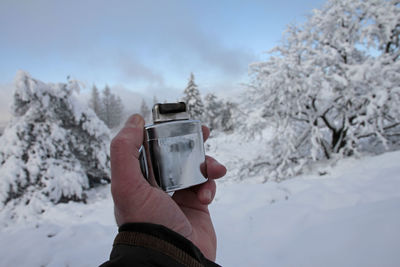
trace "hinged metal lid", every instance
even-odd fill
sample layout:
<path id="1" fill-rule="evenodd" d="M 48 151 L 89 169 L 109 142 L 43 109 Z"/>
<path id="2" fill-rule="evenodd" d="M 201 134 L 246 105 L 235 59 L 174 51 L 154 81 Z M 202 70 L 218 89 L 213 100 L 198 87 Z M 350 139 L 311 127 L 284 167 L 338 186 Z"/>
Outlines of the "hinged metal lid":
<path id="1" fill-rule="evenodd" d="M 185 103 L 183 102 L 180 102 L 176 103 L 168 103 L 160 104 L 162 103 L 155 104 L 152 110 L 153 119 L 153 123 L 160 123 L 169 121 L 182 120 L 187 120 L 189 119 L 189 115 L 187 111 L 187 107 Z"/>

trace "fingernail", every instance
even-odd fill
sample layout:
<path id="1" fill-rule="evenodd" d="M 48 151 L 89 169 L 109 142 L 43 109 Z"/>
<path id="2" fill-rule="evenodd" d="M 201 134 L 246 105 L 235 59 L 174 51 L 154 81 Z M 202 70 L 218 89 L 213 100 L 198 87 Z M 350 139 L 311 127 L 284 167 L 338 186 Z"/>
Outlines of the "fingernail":
<path id="1" fill-rule="evenodd" d="M 129 126 L 135 127 L 139 125 L 141 120 L 141 118 L 137 115 L 133 115 L 135 116 L 130 117 L 127 122 L 126 125 Z"/>
<path id="2" fill-rule="evenodd" d="M 211 164 L 215 166 L 224 166 L 216 160 L 214 158 L 214 162 L 213 160 Z"/>
<path id="3" fill-rule="evenodd" d="M 212 198 L 212 192 L 209 190 L 205 190 L 204 192 L 204 196 L 207 201 L 210 202 L 211 202 Z"/>

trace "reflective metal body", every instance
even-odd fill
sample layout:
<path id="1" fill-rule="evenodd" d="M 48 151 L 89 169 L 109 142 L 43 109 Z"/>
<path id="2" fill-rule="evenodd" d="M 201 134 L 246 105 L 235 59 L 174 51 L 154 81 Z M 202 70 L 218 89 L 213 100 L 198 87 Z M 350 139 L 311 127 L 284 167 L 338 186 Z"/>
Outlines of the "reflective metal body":
<path id="1" fill-rule="evenodd" d="M 190 187 L 207 181 L 203 174 L 206 173 L 205 157 L 201 124 L 198 120 L 181 119 L 179 120 L 162 121 L 145 127 L 145 140 L 140 159 L 143 174 L 152 185 L 158 186 L 166 192 L 170 192 Z"/>

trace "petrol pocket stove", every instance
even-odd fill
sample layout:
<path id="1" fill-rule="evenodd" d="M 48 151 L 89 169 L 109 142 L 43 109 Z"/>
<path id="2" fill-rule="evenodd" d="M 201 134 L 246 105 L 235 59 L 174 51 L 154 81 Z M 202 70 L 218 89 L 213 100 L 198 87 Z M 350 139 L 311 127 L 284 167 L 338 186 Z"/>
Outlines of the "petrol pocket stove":
<path id="1" fill-rule="evenodd" d="M 153 120 L 153 124 L 145 126 L 143 146 L 140 149 L 140 154 L 139 159 L 142 172 L 144 176 L 151 185 L 158 187 L 167 192 L 171 192 L 203 183 L 207 181 L 206 174 L 206 169 L 205 156 L 201 123 L 199 120 L 191 120 L 187 111 L 187 105 L 183 102 L 177 103 L 155 104 L 152 110 Z"/>

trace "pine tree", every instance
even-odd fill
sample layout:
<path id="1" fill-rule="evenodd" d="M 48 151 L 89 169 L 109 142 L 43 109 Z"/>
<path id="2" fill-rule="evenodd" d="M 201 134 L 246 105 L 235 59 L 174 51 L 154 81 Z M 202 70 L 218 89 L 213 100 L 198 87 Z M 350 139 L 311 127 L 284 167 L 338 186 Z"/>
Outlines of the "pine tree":
<path id="1" fill-rule="evenodd" d="M 11 216 L 18 216 L 17 211 L 13 212 L 15 207 L 29 208 L 36 213 L 41 213 L 48 203 L 60 203 L 70 201 L 86 201 L 85 190 L 109 182 L 110 178 L 109 170 L 110 166 L 108 150 L 109 138 L 109 131 L 97 117 L 92 110 L 82 105 L 76 92 L 71 88 L 71 84 L 46 84 L 32 78 L 26 72 L 18 72 L 16 79 L 16 88 L 14 93 L 13 118 L 6 128 L 0 139 L 0 207 L 8 210 Z"/>
<path id="2" fill-rule="evenodd" d="M 222 101 L 219 101 L 215 95 L 216 94 L 210 93 L 206 95 L 204 103 L 205 103 L 204 113 L 204 117 L 203 121 L 207 124 L 211 131 L 220 129 L 221 127 L 221 119 Z"/>
<path id="3" fill-rule="evenodd" d="M 193 73 L 191 73 L 189 81 L 187 86 L 184 91 L 184 95 L 183 100 L 186 104 L 187 105 L 189 114 L 192 119 L 196 119 L 201 120 L 203 117 L 204 110 L 204 106 L 198 88 L 198 86 L 196 85 L 194 80 L 195 78 Z"/>
<path id="4" fill-rule="evenodd" d="M 115 104 L 113 105 L 112 118 L 113 123 L 110 128 L 114 128 L 120 126 L 122 122 L 123 118 L 124 108 L 121 98 L 118 96 L 114 95 L 114 97 L 113 99 Z"/>
<path id="5" fill-rule="evenodd" d="M 111 129 L 116 127 L 119 126 L 122 121 L 123 113 L 123 107 L 122 100 L 117 96 L 112 93 L 108 85 L 106 85 L 102 93 L 101 104 L 101 109 L 99 113 L 99 116 L 102 121 Z"/>
<path id="6" fill-rule="evenodd" d="M 221 120 L 221 129 L 225 132 L 232 132 L 234 129 L 234 122 L 233 111 L 236 107 L 234 103 L 227 101 L 221 108 L 221 114 L 220 112 Z"/>
<path id="7" fill-rule="evenodd" d="M 114 98 L 108 85 L 106 85 L 102 93 L 102 108 L 100 113 L 100 117 L 109 128 L 111 129 L 113 127 L 111 127 L 113 123 L 112 120 L 111 111 L 112 113 L 113 98 Z"/>
<path id="8" fill-rule="evenodd" d="M 229 101 L 225 102 L 222 100 L 218 100 L 216 96 L 212 93 L 206 94 L 205 101 L 204 117 L 203 121 L 209 126 L 210 130 L 219 130 L 225 132 L 234 132 L 234 125 L 238 123 L 234 120 L 235 114 L 235 110 L 237 109 L 237 105 Z"/>
<path id="9" fill-rule="evenodd" d="M 91 95 L 90 102 L 89 100 L 89 105 L 93 110 L 96 114 L 96 115 L 100 116 L 99 115 L 101 111 L 101 101 L 98 89 L 97 89 L 96 85 L 93 85 Z"/>
<path id="10" fill-rule="evenodd" d="M 146 122 L 149 122 L 151 118 L 150 119 L 151 115 L 150 117 L 151 112 L 149 108 L 144 100 L 143 98 L 140 109 L 140 114 L 142 115 Z"/>

